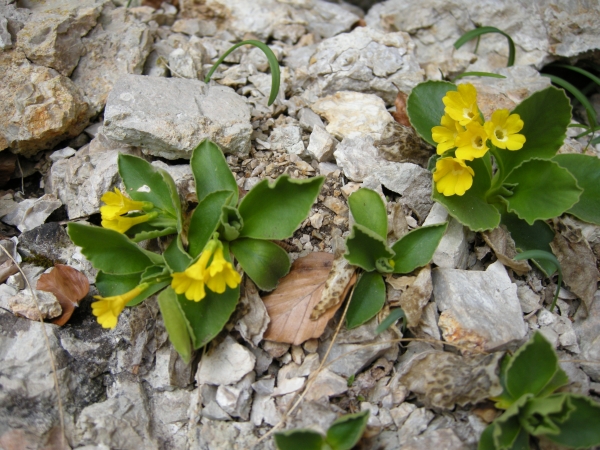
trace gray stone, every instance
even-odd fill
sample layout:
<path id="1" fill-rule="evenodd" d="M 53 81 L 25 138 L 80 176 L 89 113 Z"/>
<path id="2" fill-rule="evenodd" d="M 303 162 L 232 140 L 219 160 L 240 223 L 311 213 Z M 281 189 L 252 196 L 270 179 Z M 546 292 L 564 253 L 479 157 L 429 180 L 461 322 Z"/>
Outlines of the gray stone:
<path id="1" fill-rule="evenodd" d="M 252 130 L 250 123 L 250 111 L 243 98 L 234 93 L 230 88 L 216 85 L 207 85 L 200 81 L 174 78 L 163 78 L 128 75 L 117 82 L 108 99 L 104 119 L 104 133 L 109 137 L 125 144 L 142 147 L 144 153 L 169 159 L 190 158 L 192 150 L 204 139 L 210 139 L 217 143 L 225 153 L 247 155 L 250 149 L 250 137 Z"/>
<path id="2" fill-rule="evenodd" d="M 226 385 L 234 384 L 241 380 L 244 376 L 254 369 L 256 358 L 250 351 L 235 341 L 232 337 L 228 336 L 218 347 L 211 352 L 206 354 L 199 365 L 200 366 L 196 376 L 196 379 L 199 384 Z"/>
<path id="3" fill-rule="evenodd" d="M 449 220 L 449 224 L 447 230 L 435 251 L 432 260 L 437 266 L 446 268 L 467 269 L 468 249 L 469 251 L 465 227 L 455 219 L 448 216 L 448 212 L 444 206 L 436 202 L 431 209 L 423 225 L 432 225 L 445 222 Z"/>
<path id="4" fill-rule="evenodd" d="M 329 397 L 338 396 L 344 393 L 348 390 L 348 383 L 346 379 L 327 369 L 321 370 L 312 383 L 305 398 L 306 401 L 317 400 L 324 397 L 329 398 Z"/>
<path id="5" fill-rule="evenodd" d="M 49 292 L 35 290 L 35 297 L 29 289 L 25 289 L 13 297 L 8 299 L 8 305 L 10 309 L 14 314 L 25 317 L 31 320 L 50 319 L 58 317 L 62 314 L 62 309 L 55 295 Z"/>
<path id="6" fill-rule="evenodd" d="M 586 360 L 592 362 L 600 361 L 600 335 L 597 333 L 600 328 L 600 290 L 594 295 L 594 301 L 589 311 L 589 316 L 584 319 L 579 313 L 574 324 L 574 329 L 578 339 L 581 350 L 580 359 Z M 582 364 L 581 367 L 588 376 L 595 382 L 600 382 L 600 365 L 594 363 L 589 364 Z"/>
<path id="7" fill-rule="evenodd" d="M 302 108 L 298 113 L 298 119 L 301 126 L 304 130 L 309 132 L 313 131 L 315 126 L 325 127 L 325 125 L 320 117 L 309 108 Z"/>
<path id="8" fill-rule="evenodd" d="M 141 74 L 143 70 L 145 61 L 152 48 L 152 40 L 148 25 L 135 20 L 131 12 L 124 8 L 116 8 L 108 2 L 103 10 L 98 23 L 82 40 L 85 50 L 76 68 L 73 72 L 71 78 L 76 85 L 83 91 L 94 113 L 98 113 L 104 108 L 109 93 L 116 82 L 120 80 L 127 74 Z"/>
<path id="9" fill-rule="evenodd" d="M 399 427 L 398 434 L 400 438 L 400 442 L 403 444 L 409 441 L 416 436 L 417 436 L 427 429 L 427 427 L 434 417 L 433 412 L 425 408 L 418 408 L 412 411 L 401 427 Z"/>
<path id="10" fill-rule="evenodd" d="M 302 140 L 302 132 L 300 127 L 289 125 L 274 128 L 269 138 L 269 142 L 272 150 L 276 150 L 282 152 L 286 152 L 300 156 L 305 156 L 306 152 L 304 144 Z"/>
<path id="11" fill-rule="evenodd" d="M 255 376 L 254 372 L 250 372 L 241 380 L 233 386 L 221 385 L 217 388 L 215 399 L 218 405 L 231 416 L 240 418 L 243 420 L 248 420 L 250 415 L 250 410 L 252 403 L 252 393 L 251 386 L 254 381 Z"/>
<path id="12" fill-rule="evenodd" d="M 178 389 L 174 391 L 155 392 L 150 399 L 150 405 L 152 412 L 152 427 L 156 434 L 161 436 L 160 442 L 164 448 L 187 448 L 187 434 L 188 416 L 187 412 L 190 404 L 191 391 Z"/>
<path id="13" fill-rule="evenodd" d="M 503 346 L 519 343 L 526 335 L 526 326 L 523 319 L 516 285 L 512 283 L 503 265 L 498 261 L 481 272 L 442 268 L 432 270 L 434 293 L 436 303 L 441 313 L 438 324 L 445 340 L 455 344 L 487 351 Z"/>
<path id="14" fill-rule="evenodd" d="M 190 55 L 181 48 L 179 48 L 172 51 L 169 55 L 168 61 L 169 63 L 169 68 L 173 76 L 190 79 L 197 79 L 197 70 L 195 66 L 194 61 Z"/>
<path id="15" fill-rule="evenodd" d="M 23 232 L 31 230 L 43 224 L 50 214 L 62 205 L 61 201 L 51 194 L 46 194 L 37 199 L 27 199 L 18 204 L 16 208 L 10 213 L 3 217 L 3 221 L 8 224 L 16 226 L 19 230 Z"/>
<path id="16" fill-rule="evenodd" d="M 0 104 L 0 151 L 9 148 L 15 153 L 30 157 L 41 150 L 50 149 L 61 141 L 79 135 L 87 125 L 90 116 L 86 102 L 77 86 L 68 78 L 51 69 L 30 63 L 21 51 L 16 49 L 0 53 L 0 96 L 3 100 Z"/>
<path id="17" fill-rule="evenodd" d="M 0 244 L 6 252 L 0 249 L 0 283 L 5 281 L 11 275 L 18 273 L 18 268 L 16 264 L 21 262 L 21 258 L 17 251 L 17 245 L 18 241 L 16 237 L 0 241 Z"/>
<path id="18" fill-rule="evenodd" d="M 310 155 L 320 163 L 329 161 L 333 159 L 333 153 L 338 143 L 338 141 L 326 131 L 324 127 L 319 125 L 315 125 L 310 136 L 309 143 L 306 150 Z"/>
<path id="19" fill-rule="evenodd" d="M 189 433 L 193 434 L 188 445 L 192 448 L 200 450 L 218 450 L 222 449 L 241 450 L 255 448 L 258 450 L 274 447 L 261 445 L 257 447 L 256 445 L 259 438 L 254 435 L 254 425 L 250 422 L 236 422 L 214 421 L 203 417 L 200 425 L 195 427 L 195 430 Z"/>
<path id="20" fill-rule="evenodd" d="M 263 422 L 272 426 L 274 426 L 281 420 L 281 414 L 277 409 L 274 398 L 272 398 L 270 394 L 256 394 L 252 404 L 251 421 L 255 426 L 259 427 Z"/>
<path id="21" fill-rule="evenodd" d="M 414 45 L 408 34 L 402 32 L 386 34 L 368 27 L 357 27 L 352 32 L 342 34 L 325 40 L 318 44 L 315 51 L 310 58 L 307 74 L 309 85 L 302 96 L 310 104 L 322 97 L 341 91 L 350 91 L 374 94 L 379 96 L 388 104 L 393 104 L 399 90 L 407 94 L 423 79 L 423 73 L 413 53 Z"/>
<path id="22" fill-rule="evenodd" d="M 66 147 L 66 148 L 60 150 L 54 151 L 51 155 L 50 153 L 49 159 L 53 162 L 55 162 L 62 159 L 66 159 L 76 154 L 76 150 L 70 147 Z"/>
<path id="23" fill-rule="evenodd" d="M 12 48 L 12 38 L 8 30 L 8 21 L 5 16 L 0 16 L 0 50 L 7 50 Z"/>
<path id="24" fill-rule="evenodd" d="M 527 286 L 523 285 L 518 287 L 517 292 L 518 297 L 520 302 L 523 313 L 527 314 L 531 313 L 540 309 L 541 305 L 540 297 L 535 293 Z"/>
<path id="25" fill-rule="evenodd" d="M 235 327 L 240 333 L 245 340 L 255 346 L 259 345 L 270 321 L 265 305 L 258 293 L 257 288 L 251 280 L 247 279 L 244 285 L 244 293 L 240 300 L 240 306 L 244 309 L 245 313 L 235 325 Z"/>

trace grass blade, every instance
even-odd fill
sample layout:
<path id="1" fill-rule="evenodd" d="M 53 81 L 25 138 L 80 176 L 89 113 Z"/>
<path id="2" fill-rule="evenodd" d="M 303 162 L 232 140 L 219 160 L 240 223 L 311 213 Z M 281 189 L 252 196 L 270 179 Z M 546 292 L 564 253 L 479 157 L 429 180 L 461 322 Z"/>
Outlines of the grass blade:
<path id="1" fill-rule="evenodd" d="M 597 118 L 596 113 L 593 107 L 585 95 L 578 89 L 570 83 L 561 78 L 554 75 L 546 74 L 541 73 L 541 75 L 549 78 L 555 84 L 561 87 L 572 94 L 584 107 L 586 110 L 587 116 L 591 126 L 595 128 L 597 125 Z"/>
<path id="2" fill-rule="evenodd" d="M 403 320 L 402 327 L 402 331 L 405 331 L 406 325 L 406 317 L 405 313 L 402 308 L 396 308 L 391 310 L 389 314 L 379 325 L 376 330 L 376 334 L 380 334 L 387 329 L 399 319 L 402 318 Z"/>
<path id="3" fill-rule="evenodd" d="M 269 107 L 273 103 L 276 98 L 279 91 L 280 81 L 280 71 L 279 64 L 275 55 L 267 45 L 257 40 L 245 40 L 233 46 L 224 53 L 211 68 L 204 81 L 208 83 L 211 77 L 217 68 L 229 54 L 242 45 L 252 45 L 257 47 L 263 51 L 268 60 L 271 72 L 272 79 L 272 83 L 270 95 L 268 103 Z"/>
<path id="4" fill-rule="evenodd" d="M 502 75 L 489 72 L 479 72 L 476 71 L 472 72 L 466 72 L 456 76 L 454 79 L 455 80 L 465 77 L 470 76 L 490 77 L 497 78 L 506 78 L 506 77 Z"/>
<path id="5" fill-rule="evenodd" d="M 484 34 L 493 33 L 498 33 L 506 37 L 508 41 L 509 49 L 509 54 L 508 58 L 507 67 L 513 66 L 514 64 L 516 51 L 514 42 L 510 36 L 510 35 L 499 29 L 494 27 L 487 26 L 485 27 L 480 27 L 470 31 L 464 34 L 454 43 L 454 47 L 458 49 L 467 42 Z"/>
<path id="6" fill-rule="evenodd" d="M 555 308 L 558 296 L 559 291 L 562 283 L 563 276 L 561 266 L 559 262 L 555 256 L 551 253 L 546 251 L 540 250 L 531 250 L 520 253 L 513 258 L 516 261 L 527 259 L 537 259 L 544 260 L 554 265 L 558 274 L 558 278 L 557 289 L 552 303 L 550 309 L 551 312 L 553 312 Z M 549 274 L 550 277 L 553 274 Z"/>
<path id="7" fill-rule="evenodd" d="M 568 69 L 579 73 L 587 77 L 594 82 L 600 86 L 600 78 L 598 77 L 586 70 L 575 66 L 563 64 L 555 64 L 549 67 L 556 67 Z"/>

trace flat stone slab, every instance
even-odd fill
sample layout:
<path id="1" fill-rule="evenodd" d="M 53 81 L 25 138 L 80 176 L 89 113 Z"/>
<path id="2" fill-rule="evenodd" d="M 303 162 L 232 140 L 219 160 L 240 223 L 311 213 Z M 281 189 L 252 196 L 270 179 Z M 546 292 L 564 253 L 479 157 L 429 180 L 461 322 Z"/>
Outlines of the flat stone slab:
<path id="1" fill-rule="evenodd" d="M 250 149 L 250 137 L 252 130 L 250 119 L 250 110 L 244 98 L 238 95 L 230 88 L 224 86 L 210 85 L 198 80 L 128 75 L 118 81 L 108 96 L 104 119 L 104 133 L 113 140 L 141 148 L 144 153 L 168 159 L 190 158 L 192 150 L 204 139 L 210 139 L 218 144 L 225 153 L 247 155 Z"/>

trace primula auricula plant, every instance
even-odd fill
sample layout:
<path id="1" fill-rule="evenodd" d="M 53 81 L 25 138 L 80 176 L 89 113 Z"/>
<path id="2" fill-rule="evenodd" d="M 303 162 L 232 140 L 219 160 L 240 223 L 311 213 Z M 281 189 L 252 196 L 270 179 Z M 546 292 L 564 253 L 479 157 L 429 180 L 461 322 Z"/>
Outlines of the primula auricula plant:
<path id="1" fill-rule="evenodd" d="M 346 316 L 347 328 L 353 328 L 362 324 L 376 315 L 384 305 L 387 296 L 383 274 L 406 274 L 429 263 L 447 227 L 447 223 L 421 227 L 406 234 L 390 247 L 387 240 L 388 226 L 386 208 L 379 194 L 372 190 L 364 188 L 353 193 L 348 199 L 349 207 L 355 220 L 350 234 L 346 240 L 347 253 L 343 256 L 352 264 L 364 270 L 360 277 L 354 290 Z"/>
<path id="2" fill-rule="evenodd" d="M 101 197 L 105 205 L 101 207 L 102 227 L 73 223 L 68 224 L 68 233 L 74 243 L 82 248 L 82 252 L 99 271 L 96 280 L 96 286 L 100 294 L 92 305 L 93 314 L 104 328 L 114 328 L 125 306 L 134 306 L 158 292 L 158 303 L 171 341 L 184 360 L 189 361 L 193 350 L 205 345 L 220 332 L 234 310 L 239 299 L 241 276 L 234 268 L 235 260 L 261 290 L 269 291 L 275 288 L 280 278 L 288 273 L 290 266 L 289 256 L 282 248 L 271 241 L 289 238 L 306 217 L 321 188 L 323 177 L 299 180 L 283 175 L 272 182 L 264 179 L 251 189 L 240 202 L 236 182 L 219 147 L 206 139 L 193 151 L 190 163 L 195 180 L 198 203 L 189 220 L 185 220 L 176 186 L 167 172 L 138 157 L 120 154 L 117 165 L 125 188 L 125 194 L 118 189 L 106 193 Z M 137 242 L 173 234 L 172 240 L 162 255 L 137 246 Z"/>
<path id="3" fill-rule="evenodd" d="M 519 249 L 551 252 L 550 245 L 555 233 L 545 221 L 567 212 L 585 221 L 600 224 L 600 158 L 580 154 L 556 154 L 563 143 L 571 117 L 571 106 L 563 90 L 552 87 L 536 92 L 524 100 L 514 110 L 498 109 L 485 119 L 478 108 L 476 88 L 470 84 L 455 85 L 447 82 L 429 81 L 415 87 L 408 98 L 407 111 L 412 124 L 421 137 L 438 149 L 430 162 L 434 183 L 432 196 L 434 200 L 444 205 L 452 216 L 474 231 L 490 230 L 502 224 L 506 226 Z M 553 273 L 553 267 L 540 260 L 535 260 L 546 273 Z"/>

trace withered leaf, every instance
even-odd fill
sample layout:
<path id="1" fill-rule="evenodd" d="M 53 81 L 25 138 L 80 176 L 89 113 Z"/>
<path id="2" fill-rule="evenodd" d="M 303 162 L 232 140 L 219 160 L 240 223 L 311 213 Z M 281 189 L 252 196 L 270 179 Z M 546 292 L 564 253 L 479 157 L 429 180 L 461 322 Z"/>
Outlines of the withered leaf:
<path id="1" fill-rule="evenodd" d="M 68 321 L 81 300 L 89 293 L 89 283 L 87 277 L 79 271 L 66 265 L 56 264 L 50 272 L 40 276 L 36 288 L 42 291 L 50 292 L 55 295 L 62 308 L 62 314 L 51 322 L 60 326 L 64 325 Z"/>
<path id="2" fill-rule="evenodd" d="M 356 271 L 356 266 L 351 265 L 344 257 L 343 252 L 339 252 L 334 255 L 330 271 L 321 294 L 321 298 L 314 307 L 311 313 L 310 319 L 314 321 L 319 319 L 327 310 L 339 304 L 343 301 L 348 289 L 348 285 L 353 278 Z"/>
<path id="3" fill-rule="evenodd" d="M 335 314 L 341 303 L 339 303 L 328 310 L 316 321 L 309 320 L 314 307 L 319 301 L 333 262 L 333 254 L 317 252 L 298 259 L 293 263 L 290 273 L 280 280 L 278 287 L 263 299 L 271 320 L 263 339 L 298 345 L 309 339 L 321 336 L 330 318 Z"/>
<path id="4" fill-rule="evenodd" d="M 511 268 L 518 275 L 523 275 L 530 271 L 531 267 L 526 260 L 514 261 L 513 259 L 517 254 L 515 243 L 510 234 L 506 229 L 501 226 L 489 231 L 483 232 L 482 236 L 487 245 L 491 248 L 500 262 L 504 265 Z"/>
<path id="5" fill-rule="evenodd" d="M 406 106 L 406 102 L 408 97 L 403 91 L 399 91 L 395 100 L 395 106 L 396 110 L 392 114 L 396 122 L 407 127 L 411 127 L 410 121 L 408 117 Z"/>

